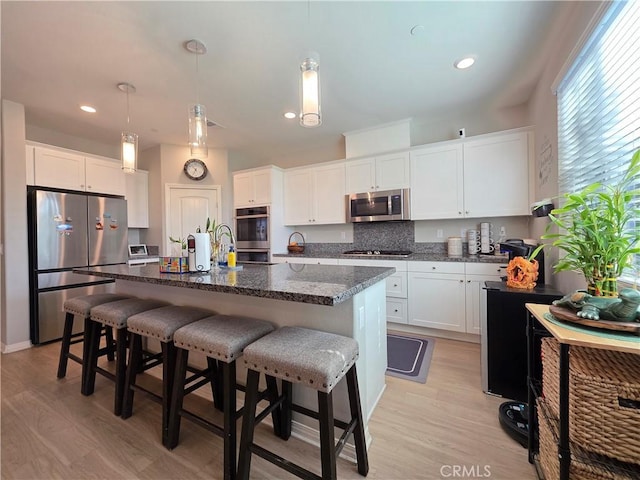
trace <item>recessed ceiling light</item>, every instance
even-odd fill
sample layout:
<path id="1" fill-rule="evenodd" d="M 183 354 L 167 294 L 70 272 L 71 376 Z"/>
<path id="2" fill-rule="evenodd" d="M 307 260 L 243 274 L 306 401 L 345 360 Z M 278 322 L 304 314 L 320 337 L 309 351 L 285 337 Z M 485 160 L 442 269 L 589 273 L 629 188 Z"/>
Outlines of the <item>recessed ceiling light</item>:
<path id="1" fill-rule="evenodd" d="M 413 36 L 419 36 L 425 33 L 425 27 L 422 25 L 414 25 L 410 30 L 410 34 Z"/>
<path id="2" fill-rule="evenodd" d="M 96 113 L 97 110 L 93 107 L 88 105 L 83 105 L 79 107 L 82 111 L 90 113 Z"/>
<path id="3" fill-rule="evenodd" d="M 286 112 L 285 114 L 284 112 L 284 117 L 288 119 L 295 119 L 297 116 L 297 114 L 293 112 Z"/>
<path id="4" fill-rule="evenodd" d="M 475 58 L 471 57 L 466 57 L 461 59 L 454 62 L 454 67 L 458 69 L 465 69 L 471 67 L 475 62 Z"/>

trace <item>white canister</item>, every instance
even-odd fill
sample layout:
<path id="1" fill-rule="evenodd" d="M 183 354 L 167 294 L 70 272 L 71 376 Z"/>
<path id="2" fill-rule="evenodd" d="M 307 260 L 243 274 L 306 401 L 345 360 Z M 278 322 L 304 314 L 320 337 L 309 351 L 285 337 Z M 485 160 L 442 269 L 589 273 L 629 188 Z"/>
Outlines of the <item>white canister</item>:
<path id="1" fill-rule="evenodd" d="M 448 237 L 448 256 L 462 256 L 462 249 L 463 243 L 461 237 Z"/>

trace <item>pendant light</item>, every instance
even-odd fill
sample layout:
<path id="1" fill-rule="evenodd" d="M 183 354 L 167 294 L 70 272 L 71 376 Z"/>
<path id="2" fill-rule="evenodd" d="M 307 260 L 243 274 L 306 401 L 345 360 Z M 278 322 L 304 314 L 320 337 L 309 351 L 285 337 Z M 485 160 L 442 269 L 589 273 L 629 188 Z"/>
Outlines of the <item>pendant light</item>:
<path id="1" fill-rule="evenodd" d="M 136 91 L 135 87 L 128 83 L 119 83 L 117 86 L 119 90 L 125 92 L 127 96 L 127 131 L 121 133 L 121 152 L 122 168 L 125 173 L 134 173 L 137 169 L 138 145 L 138 135 L 130 131 L 129 98 L 129 93 L 135 93 Z"/>
<path id="2" fill-rule="evenodd" d="M 300 81 L 300 125 L 304 127 L 316 127 L 321 125 L 320 100 L 319 69 L 319 57 L 317 53 L 311 51 L 306 57 L 300 65 L 301 76 Z M 310 30 L 310 0 L 307 1 L 308 30 Z"/>
<path id="3" fill-rule="evenodd" d="M 198 56 L 207 53 L 206 46 L 198 40 L 189 40 L 184 47 L 190 52 L 195 54 L 196 60 L 196 104 L 189 106 L 189 142 L 191 155 L 203 158 L 208 157 L 207 138 L 207 125 L 206 110 L 205 106 L 199 103 L 198 75 L 199 71 Z"/>
<path id="4" fill-rule="evenodd" d="M 300 87 L 301 95 L 301 103 L 300 124 L 305 127 L 316 127 L 321 125 L 320 102 L 320 97 L 319 76 L 318 71 L 319 67 L 318 56 L 312 54 L 303 60 L 300 66 L 301 74 L 301 83 Z"/>

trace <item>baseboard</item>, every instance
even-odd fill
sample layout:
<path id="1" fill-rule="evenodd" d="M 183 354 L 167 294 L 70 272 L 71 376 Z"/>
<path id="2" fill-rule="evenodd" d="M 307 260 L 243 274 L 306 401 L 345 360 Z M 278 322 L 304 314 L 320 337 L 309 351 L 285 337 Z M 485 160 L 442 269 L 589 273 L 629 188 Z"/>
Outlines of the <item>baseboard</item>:
<path id="1" fill-rule="evenodd" d="M 417 335 L 423 337 L 428 337 L 443 338 L 453 340 L 463 341 L 471 343 L 480 343 L 481 335 L 459 332 L 449 331 L 441 329 L 437 329 L 426 327 L 420 327 L 411 325 L 394 323 L 388 323 L 387 327 L 388 333 L 393 333 L 393 331 L 406 334 L 408 333 Z"/>
<path id="2" fill-rule="evenodd" d="M 17 343 L 14 344 L 6 345 L 3 343 L 0 344 L 0 350 L 2 354 L 6 354 L 11 353 L 18 351 L 27 349 L 32 347 L 31 341 L 26 341 Z"/>

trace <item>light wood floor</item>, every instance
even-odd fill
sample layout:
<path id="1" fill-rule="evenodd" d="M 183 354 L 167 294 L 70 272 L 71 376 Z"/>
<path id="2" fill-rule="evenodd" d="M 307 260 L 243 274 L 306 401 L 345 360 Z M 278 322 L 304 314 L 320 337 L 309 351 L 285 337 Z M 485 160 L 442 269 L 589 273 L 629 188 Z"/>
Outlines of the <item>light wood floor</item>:
<path id="1" fill-rule="evenodd" d="M 160 445 L 160 407 L 143 394 L 136 394 L 133 416 L 125 421 L 112 414 L 113 384 L 98 375 L 95 394 L 87 398 L 80 394 L 80 365 L 70 361 L 67 378 L 56 380 L 57 358 L 59 347 L 58 343 L 1 356 L 1 479 L 217 479 L 221 478 L 222 439 L 183 419 L 179 446 L 170 452 Z M 478 345 L 437 338 L 426 385 L 386 376 L 387 388 L 369 424 L 373 441 L 369 449 L 370 479 L 395 480 L 454 478 L 535 479 L 534 469 L 527 461 L 526 450 L 506 435 L 499 426 L 497 412 L 501 399 L 483 394 L 480 387 L 480 354 Z M 319 473 L 319 454 L 316 448 L 292 437 L 288 442 L 277 441 L 265 424 L 257 436 L 267 446 Z M 294 477 L 254 456 L 252 479 L 286 479 Z M 338 472 L 340 479 L 361 479 L 352 463 L 339 458 Z M 212 410 L 203 398 L 191 398 L 193 409 Z"/>

